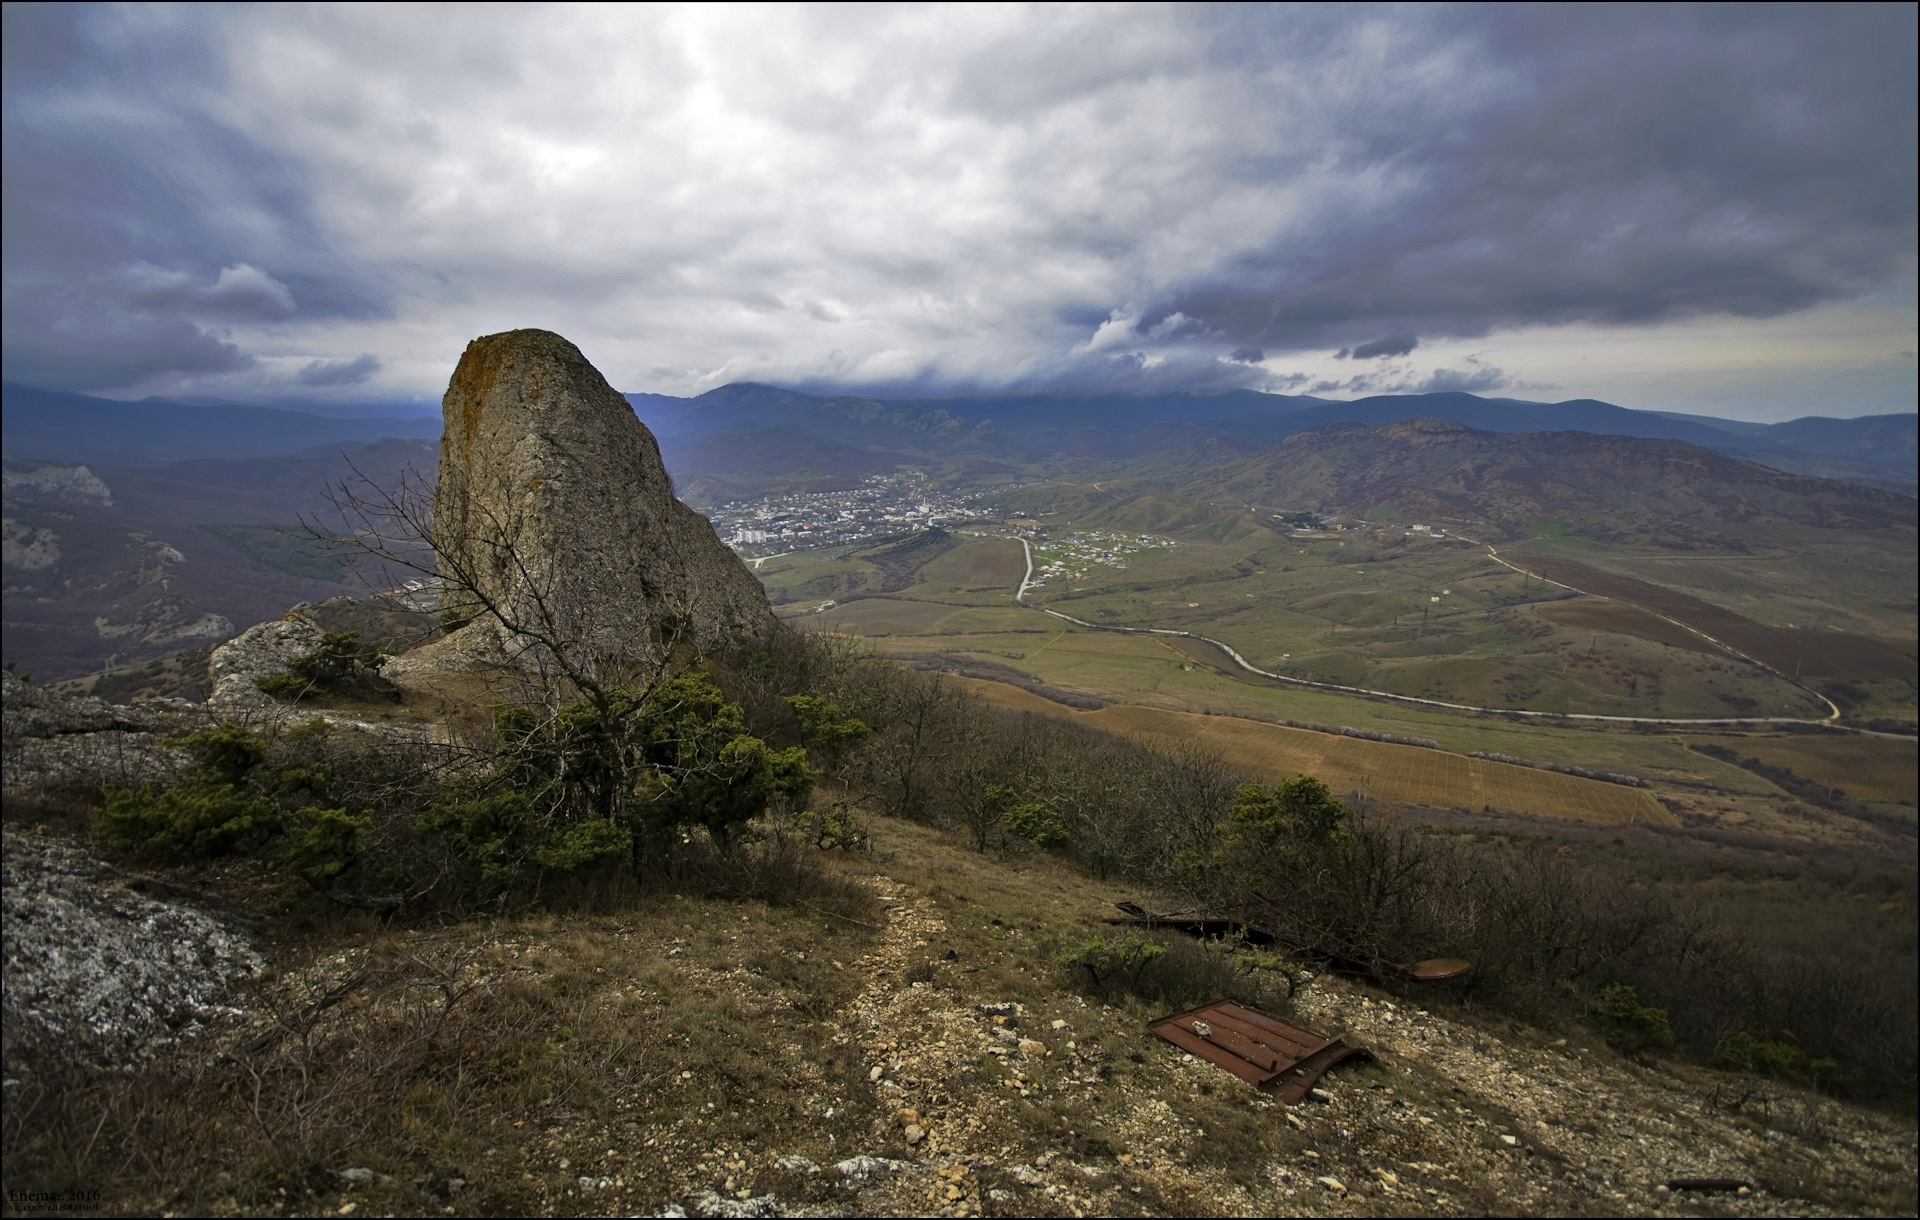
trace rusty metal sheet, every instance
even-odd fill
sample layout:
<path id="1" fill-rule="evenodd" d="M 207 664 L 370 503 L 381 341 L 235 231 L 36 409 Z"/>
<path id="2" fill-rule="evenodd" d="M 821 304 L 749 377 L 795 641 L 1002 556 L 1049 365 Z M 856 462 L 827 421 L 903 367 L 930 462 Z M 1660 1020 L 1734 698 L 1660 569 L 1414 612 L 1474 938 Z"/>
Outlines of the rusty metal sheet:
<path id="1" fill-rule="evenodd" d="M 1171 1014 L 1149 1023 L 1149 1029 L 1161 1038 L 1228 1071 L 1251 1084 L 1290 1103 L 1300 1101 L 1328 1068 L 1345 1059 L 1369 1054 L 1362 1048 L 1348 1045 L 1340 1035 L 1328 1037 L 1237 1001 L 1221 1000 L 1201 1007 Z"/>
<path id="2" fill-rule="evenodd" d="M 1413 981 L 1420 982 L 1442 981 L 1464 976 L 1473 968 L 1468 960 L 1456 957 L 1441 957 L 1426 960 L 1416 963 L 1410 968 L 1410 975 Z"/>

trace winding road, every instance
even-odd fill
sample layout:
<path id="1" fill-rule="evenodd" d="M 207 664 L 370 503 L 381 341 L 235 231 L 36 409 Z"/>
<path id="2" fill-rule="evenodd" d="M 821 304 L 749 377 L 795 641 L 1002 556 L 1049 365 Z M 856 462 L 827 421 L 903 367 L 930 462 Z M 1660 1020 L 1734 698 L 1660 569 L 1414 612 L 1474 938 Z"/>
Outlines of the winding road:
<path id="1" fill-rule="evenodd" d="M 1805 724 L 1831 727 L 1840 717 L 1840 710 L 1832 701 L 1795 680 L 1680 622 L 1669 620 L 1731 654 L 1816 696 L 1830 709 L 1830 716 L 1819 720 L 1785 717 L 1663 718 L 1538 711 L 1470 705 L 1288 676 L 1257 668 L 1231 646 L 1219 640 L 1186 630 L 1144 627 L 1126 627 L 1092 623 L 1026 601 L 1034 571 L 1031 546 L 1026 538 L 1019 538 L 1026 558 L 1026 571 L 1014 598 L 1015 603 L 1087 629 L 1124 633 L 1180 637 L 1203 641 L 1221 650 L 1243 670 L 1268 679 L 1307 689 L 1459 712 L 1554 721 L 1660 725 L 1740 725 Z M 1485 546 L 1491 558 L 1513 571 L 1525 571 L 1500 556 L 1492 545 L 1455 535 L 1478 546 Z M 1586 592 L 1557 581 L 1547 581 L 1575 592 Z"/>

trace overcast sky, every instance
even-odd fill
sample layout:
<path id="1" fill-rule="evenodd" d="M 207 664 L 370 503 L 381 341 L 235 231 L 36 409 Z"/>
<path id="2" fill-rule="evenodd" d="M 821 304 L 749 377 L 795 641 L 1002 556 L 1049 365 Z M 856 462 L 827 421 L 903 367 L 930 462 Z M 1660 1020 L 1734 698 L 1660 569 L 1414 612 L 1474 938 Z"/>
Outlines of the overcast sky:
<path id="1" fill-rule="evenodd" d="M 215 396 L 257 402 L 436 400 L 467 339 L 527 325 L 565 333 L 622 389 L 691 395 L 739 379 L 890 395 L 1252 388 L 1340 397 L 1430 387 L 1770 419 L 1914 410 L 1916 389 L 1916 7 L 1852 7 L 856 7 L 5 6 L 5 377 L 112 396 Z"/>

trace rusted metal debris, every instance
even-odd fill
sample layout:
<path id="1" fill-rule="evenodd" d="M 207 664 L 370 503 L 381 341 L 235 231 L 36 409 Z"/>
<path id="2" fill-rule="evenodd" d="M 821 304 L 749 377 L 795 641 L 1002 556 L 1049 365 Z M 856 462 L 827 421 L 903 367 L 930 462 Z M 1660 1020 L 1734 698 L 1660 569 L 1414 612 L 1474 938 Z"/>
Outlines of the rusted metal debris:
<path id="1" fill-rule="evenodd" d="M 1339 1034 L 1330 1038 L 1234 1000 L 1221 1000 L 1202 1007 L 1168 1015 L 1149 1023 L 1149 1029 L 1166 1041 L 1204 1059 L 1290 1104 L 1302 1101 L 1324 1072 L 1341 1061 L 1357 1056 L 1372 1057 L 1366 1049 L 1347 1044 Z"/>
<path id="2" fill-rule="evenodd" d="M 1744 1179 L 1722 1178 L 1677 1178 L 1667 1180 L 1666 1186 L 1671 1191 L 1738 1191 L 1751 1188 L 1751 1183 Z"/>
<path id="3" fill-rule="evenodd" d="M 1122 901 L 1114 904 L 1126 914 L 1126 918 L 1110 918 L 1105 921 L 1110 924 L 1143 927 L 1169 928 L 1200 938 L 1216 937 L 1221 938 L 1237 937 L 1253 944 L 1272 944 L 1276 938 L 1265 930 L 1248 926 L 1244 920 L 1229 917 L 1207 916 L 1191 912 L 1156 914 L 1131 901 Z"/>
<path id="4" fill-rule="evenodd" d="M 1456 957 L 1438 957 L 1407 963 L 1368 953 L 1326 929 L 1309 929 L 1307 935 L 1284 935 L 1274 929 L 1287 923 L 1278 904 L 1259 895 L 1249 895 L 1249 907 L 1259 907 L 1267 917 L 1260 919 L 1182 912 L 1166 914 L 1153 913 L 1129 900 L 1115 904 L 1126 917 L 1106 919 L 1106 923 L 1124 926 L 1174 929 L 1198 937 L 1235 937 L 1255 945 L 1277 945 L 1293 953 L 1326 961 L 1333 971 L 1410 983 L 1436 982 L 1460 977 L 1472 971 L 1470 961 Z"/>

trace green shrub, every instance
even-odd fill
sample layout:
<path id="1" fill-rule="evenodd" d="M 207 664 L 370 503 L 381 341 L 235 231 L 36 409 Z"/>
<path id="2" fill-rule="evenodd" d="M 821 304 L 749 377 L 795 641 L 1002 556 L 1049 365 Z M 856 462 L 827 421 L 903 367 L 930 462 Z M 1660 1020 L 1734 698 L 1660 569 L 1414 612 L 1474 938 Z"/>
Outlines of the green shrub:
<path id="1" fill-rule="evenodd" d="M 784 699 L 798 722 L 803 745 L 817 755 L 828 768 L 837 768 L 848 753 L 871 734 L 869 726 L 861 720 L 848 716 L 834 703 L 826 699 L 810 695 L 794 695 Z"/>
<path id="2" fill-rule="evenodd" d="M 108 788 L 98 827 L 108 846 L 138 857 L 160 861 L 217 857 L 271 840 L 281 828 L 279 809 L 274 802 L 231 785 L 187 783 L 164 789 L 145 784 L 137 788 Z"/>
<path id="3" fill-rule="evenodd" d="M 1616 982 L 1603 988 L 1596 999 L 1587 1004 L 1587 1021 L 1615 1048 L 1631 1056 L 1674 1051 L 1679 1046 L 1666 1009 L 1643 1004 L 1634 986 Z"/>
<path id="4" fill-rule="evenodd" d="M 434 805 L 415 824 L 421 833 L 444 840 L 456 858 L 478 869 L 482 885 L 491 892 L 513 879 L 535 854 L 539 837 L 529 800 L 521 791 L 505 791 L 472 799 L 446 802 Z"/>
<path id="5" fill-rule="evenodd" d="M 1257 784 L 1242 784 L 1236 789 L 1228 820 L 1228 851 L 1240 855 L 1296 852 L 1303 848 L 1323 848 L 1348 839 L 1351 812 L 1333 796 L 1324 781 L 1308 775 L 1288 777 L 1268 790 Z"/>
<path id="6" fill-rule="evenodd" d="M 865 825 L 845 801 L 835 801 L 824 808 L 801 811 L 794 816 L 793 825 L 795 832 L 821 850 L 865 850 L 869 845 L 869 833 Z"/>
<path id="7" fill-rule="evenodd" d="M 276 847 L 275 856 L 312 884 L 321 885 L 347 871 L 357 863 L 363 836 L 372 829 L 374 819 L 368 814 L 352 815 L 344 808 L 324 808 L 309 806 L 296 812 L 287 824 L 285 837 Z"/>
<path id="8" fill-rule="evenodd" d="M 586 819 L 550 833 L 534 852 L 534 860 L 541 868 L 563 872 L 574 871 L 601 860 L 626 856 L 631 852 L 632 831 L 604 819 Z"/>
<path id="9" fill-rule="evenodd" d="M 397 699 L 400 691 L 376 672 L 387 658 L 375 650 L 360 648 L 356 632 L 324 633 L 315 650 L 291 663 L 287 672 L 256 679 L 255 686 L 277 699 L 295 701 L 312 694 L 326 694 Z"/>
<path id="10" fill-rule="evenodd" d="M 561 824 L 597 819 L 620 826 L 637 839 L 658 846 L 678 828 L 701 827 L 724 849 L 737 829 L 775 804 L 790 808 L 804 806 L 817 778 L 802 747 L 777 752 L 747 731 L 743 713 L 703 674 L 680 674 L 646 693 L 620 689 L 577 700 L 552 713 L 526 706 L 497 707 L 493 715 L 496 732 L 505 749 L 490 786 L 524 793 Z"/>
<path id="11" fill-rule="evenodd" d="M 230 785 L 241 784 L 267 757 L 267 746 L 240 725 L 227 721 L 214 730 L 188 736 L 175 743 L 188 753 L 204 776 L 214 781 Z"/>
<path id="12" fill-rule="evenodd" d="M 1837 1067 L 1836 1060 L 1824 1057 L 1811 1057 L 1795 1041 L 1760 1036 L 1746 1030 L 1734 1030 L 1721 1035 L 1707 1060 L 1707 1066 L 1723 1071 L 1751 1073 L 1810 1087 L 1834 1077 Z"/>
<path id="13" fill-rule="evenodd" d="M 1093 990 L 1106 993 L 1116 982 L 1125 990 L 1137 990 L 1146 969 L 1166 954 L 1166 946 L 1134 931 L 1123 935 L 1102 935 L 1091 937 L 1078 946 L 1060 954 L 1057 959 L 1059 965 L 1071 973 L 1084 972 Z"/>
<path id="14" fill-rule="evenodd" d="M 1030 801 L 1010 803 L 1000 816 L 1000 823 L 1015 834 L 1039 846 L 1047 846 L 1065 842 L 1070 835 L 1061 821 L 1046 804 Z"/>

